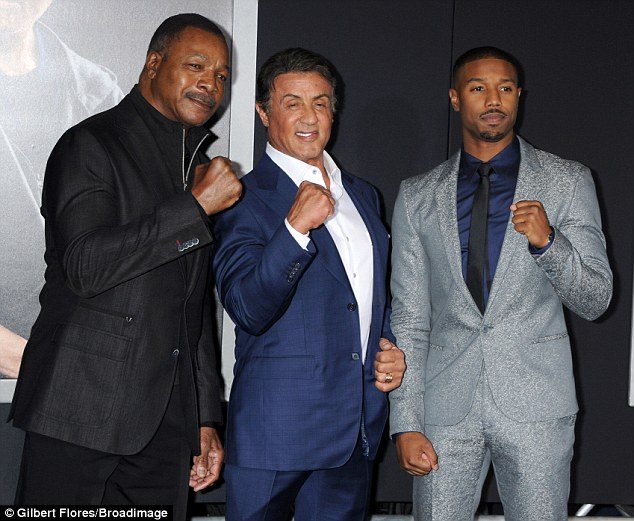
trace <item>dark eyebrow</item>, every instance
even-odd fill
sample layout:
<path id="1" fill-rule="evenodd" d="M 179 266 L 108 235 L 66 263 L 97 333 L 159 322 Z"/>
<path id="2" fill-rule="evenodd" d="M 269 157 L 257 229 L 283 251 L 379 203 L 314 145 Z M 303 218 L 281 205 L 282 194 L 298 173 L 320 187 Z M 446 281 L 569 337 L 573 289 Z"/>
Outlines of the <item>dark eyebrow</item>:
<path id="1" fill-rule="evenodd" d="M 479 82 L 484 82 L 487 80 L 484 78 L 474 77 L 467 79 L 466 83 Z M 500 82 L 503 83 L 509 83 L 517 84 L 516 80 L 512 78 L 502 78 Z"/>
<path id="2" fill-rule="evenodd" d="M 327 98 L 328 100 L 332 99 L 330 95 L 326 93 L 322 93 L 315 96 L 311 99 L 316 100 L 322 98 Z M 288 98 L 297 99 L 301 99 L 301 96 L 295 94 L 289 93 L 290 94 L 285 94 L 282 99 Z"/>

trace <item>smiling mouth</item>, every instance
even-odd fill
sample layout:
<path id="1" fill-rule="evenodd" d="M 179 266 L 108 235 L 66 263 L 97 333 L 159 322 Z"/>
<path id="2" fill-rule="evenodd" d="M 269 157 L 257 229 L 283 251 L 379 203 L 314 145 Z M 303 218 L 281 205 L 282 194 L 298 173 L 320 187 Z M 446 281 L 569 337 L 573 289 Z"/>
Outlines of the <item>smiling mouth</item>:
<path id="1" fill-rule="evenodd" d="M 297 131 L 299 132 L 295 132 L 295 135 L 303 139 L 317 138 L 318 132 L 314 131 L 310 132 L 303 132 Z"/>

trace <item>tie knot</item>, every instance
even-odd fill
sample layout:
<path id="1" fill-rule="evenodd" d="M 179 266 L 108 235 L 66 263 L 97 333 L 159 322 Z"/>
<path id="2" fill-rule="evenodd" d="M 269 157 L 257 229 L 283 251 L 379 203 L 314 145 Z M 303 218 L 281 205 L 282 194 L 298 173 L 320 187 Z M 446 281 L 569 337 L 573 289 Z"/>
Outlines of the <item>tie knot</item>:
<path id="1" fill-rule="evenodd" d="M 492 166 L 488 163 L 481 163 L 477 170 L 478 174 L 482 177 L 489 177 L 493 170 Z"/>

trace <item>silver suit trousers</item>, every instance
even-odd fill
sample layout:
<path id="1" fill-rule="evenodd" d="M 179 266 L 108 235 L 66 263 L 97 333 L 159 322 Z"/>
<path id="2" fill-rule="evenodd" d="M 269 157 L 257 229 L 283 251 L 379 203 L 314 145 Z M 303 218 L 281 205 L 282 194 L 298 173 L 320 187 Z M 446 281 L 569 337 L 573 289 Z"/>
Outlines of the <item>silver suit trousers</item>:
<path id="1" fill-rule="evenodd" d="M 504 415 L 496 405 L 486 378 L 486 370 L 483 366 L 471 410 L 460 423 L 449 426 L 426 425 L 426 435 L 433 443 L 439 459 L 439 468 L 426 476 L 414 478 L 413 492 L 415 521 L 472 521 L 481 497 L 482 485 L 492 462 L 506 521 L 567 521 L 567 504 L 570 487 L 570 464 L 573 454 L 575 415 L 541 422 L 517 422 Z"/>

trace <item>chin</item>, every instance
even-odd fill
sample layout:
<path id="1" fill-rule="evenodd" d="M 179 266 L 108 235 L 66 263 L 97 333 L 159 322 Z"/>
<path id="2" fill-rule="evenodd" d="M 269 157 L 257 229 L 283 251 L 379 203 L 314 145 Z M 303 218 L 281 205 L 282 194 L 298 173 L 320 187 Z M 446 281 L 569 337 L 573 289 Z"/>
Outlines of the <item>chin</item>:
<path id="1" fill-rule="evenodd" d="M 494 143 L 503 140 L 508 134 L 508 133 L 484 131 L 480 133 L 480 138 L 485 141 Z"/>
<path id="2" fill-rule="evenodd" d="M 192 117 L 184 118 L 182 121 L 183 124 L 188 127 L 197 127 L 202 125 L 207 122 L 211 115 L 204 117 L 197 116 L 199 117 Z"/>

